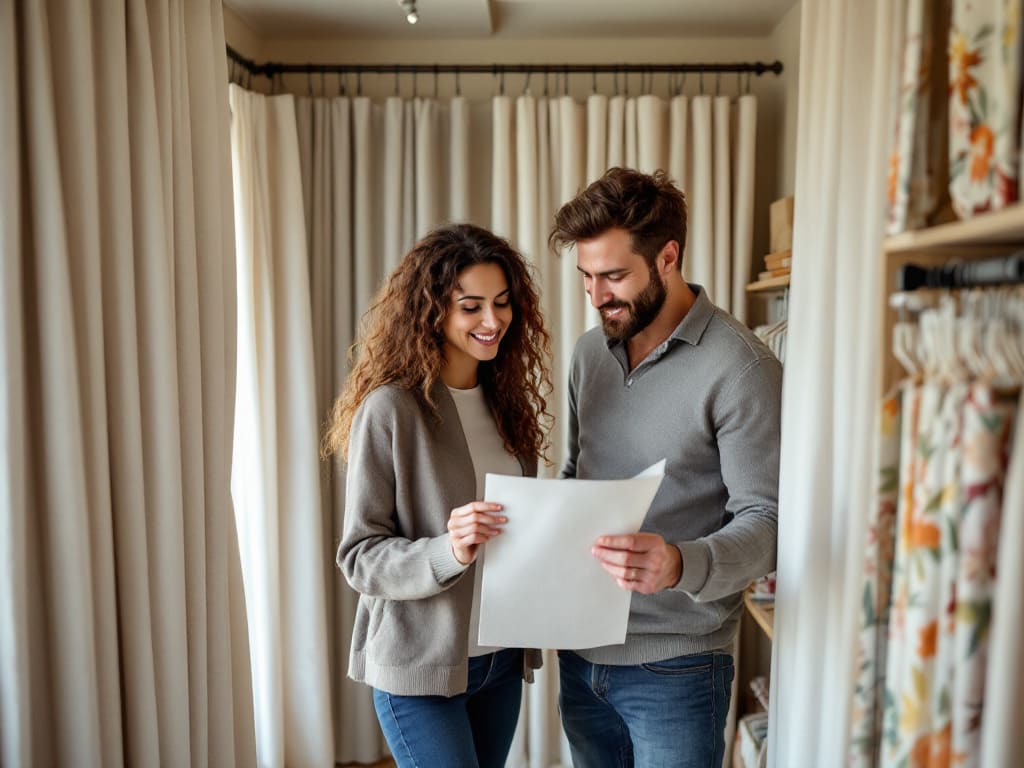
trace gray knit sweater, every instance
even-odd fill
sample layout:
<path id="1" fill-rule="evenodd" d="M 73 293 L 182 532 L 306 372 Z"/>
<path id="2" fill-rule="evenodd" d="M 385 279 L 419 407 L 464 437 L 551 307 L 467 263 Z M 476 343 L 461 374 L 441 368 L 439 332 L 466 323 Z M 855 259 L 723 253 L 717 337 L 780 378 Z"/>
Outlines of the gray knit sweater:
<path id="1" fill-rule="evenodd" d="M 440 424 L 421 406 L 412 392 L 388 385 L 373 391 L 356 411 L 350 434 L 344 527 L 336 560 L 350 586 L 360 593 L 352 636 L 349 677 L 394 694 L 451 696 L 463 692 L 467 684 L 467 644 L 472 598 L 474 565 L 464 566 L 453 557 L 446 525 L 452 509 L 476 499 L 474 468 L 455 405 L 442 381 L 431 391 L 439 410 Z M 540 653 L 531 650 L 525 654 L 524 676 L 530 680 L 529 671 L 540 666 Z M 525 475 L 534 476 L 537 463 L 519 459 Z"/>
<path id="2" fill-rule="evenodd" d="M 702 287 L 691 285 L 698 299 L 669 338 L 630 373 L 623 343 L 609 343 L 599 328 L 585 333 L 576 345 L 570 373 L 568 457 L 561 476 L 603 479 L 627 478 L 665 457 L 667 472 L 641 530 L 658 533 L 679 548 L 684 569 L 678 586 L 653 595 L 633 594 L 626 643 L 579 652 L 593 663 L 636 664 L 730 648 L 742 609 L 741 592 L 750 581 L 775 569 L 782 370 L 776 358 L 745 326 L 711 303 Z"/>

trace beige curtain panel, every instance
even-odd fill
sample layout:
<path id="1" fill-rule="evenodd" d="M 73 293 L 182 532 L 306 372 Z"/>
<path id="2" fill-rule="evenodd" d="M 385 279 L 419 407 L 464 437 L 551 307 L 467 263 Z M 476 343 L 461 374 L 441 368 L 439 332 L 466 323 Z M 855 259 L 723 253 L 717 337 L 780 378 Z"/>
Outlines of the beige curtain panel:
<path id="1" fill-rule="evenodd" d="M 229 486 L 234 393 L 235 282 L 224 38 L 220 1 L 128 0 L 120 3 L 2 2 L 0 8 L 0 453 L 0 763 L 6 766 L 227 766 L 256 764 L 243 597 Z"/>

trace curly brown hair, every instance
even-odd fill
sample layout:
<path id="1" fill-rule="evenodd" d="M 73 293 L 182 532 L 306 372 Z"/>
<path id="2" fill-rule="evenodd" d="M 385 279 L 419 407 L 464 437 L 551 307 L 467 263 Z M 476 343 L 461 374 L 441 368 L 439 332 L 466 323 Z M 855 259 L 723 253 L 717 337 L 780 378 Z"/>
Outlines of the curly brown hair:
<path id="1" fill-rule="evenodd" d="M 422 404 L 435 418 L 439 418 L 437 406 L 429 394 L 441 375 L 445 339 L 444 325 L 460 273 L 476 264 L 495 264 L 502 268 L 509 286 L 513 317 L 493 360 L 480 362 L 477 375 L 507 451 L 516 456 L 533 460 L 546 459 L 551 419 L 545 398 L 552 390 L 549 367 L 550 337 L 544 325 L 538 293 L 526 260 L 506 240 L 481 227 L 469 224 L 450 224 L 431 231 L 414 246 L 391 275 L 362 320 L 362 339 L 350 348 L 350 358 L 356 360 L 343 391 L 334 404 L 323 443 L 324 457 L 339 451 L 347 459 L 349 434 L 355 411 L 372 391 L 389 383 L 414 392 Z"/>
<path id="2" fill-rule="evenodd" d="M 608 170 L 576 197 L 563 205 L 556 214 L 555 223 L 549 238 L 549 244 L 553 250 L 583 240 L 595 238 L 612 228 L 621 228 L 629 233 L 633 250 L 644 257 L 648 264 L 652 266 L 657 255 L 668 241 L 678 242 L 680 256 L 676 266 L 680 270 L 687 233 L 687 208 L 685 195 L 661 169 L 649 175 L 632 169 L 616 167 Z"/>

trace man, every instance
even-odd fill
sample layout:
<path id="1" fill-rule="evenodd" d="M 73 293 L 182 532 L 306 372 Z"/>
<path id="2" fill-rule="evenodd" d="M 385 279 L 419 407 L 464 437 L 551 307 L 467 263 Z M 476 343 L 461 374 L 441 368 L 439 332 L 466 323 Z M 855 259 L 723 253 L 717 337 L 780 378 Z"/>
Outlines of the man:
<path id="1" fill-rule="evenodd" d="M 639 534 L 599 537 L 592 553 L 622 589 L 633 592 L 625 644 L 560 653 L 560 708 L 576 766 L 721 766 L 734 666 L 731 652 L 742 608 L 742 590 L 753 580 L 775 569 L 782 365 L 747 328 L 711 302 L 702 286 L 685 282 L 680 265 L 686 236 L 686 205 L 683 193 L 660 171 L 652 176 L 616 167 L 559 210 L 550 239 L 553 246 L 575 245 L 577 264 L 593 306 L 600 311 L 602 328 L 589 331 L 578 340 L 571 366 L 569 386 L 569 440 L 563 478 L 626 479 L 665 457 L 666 475 Z"/>

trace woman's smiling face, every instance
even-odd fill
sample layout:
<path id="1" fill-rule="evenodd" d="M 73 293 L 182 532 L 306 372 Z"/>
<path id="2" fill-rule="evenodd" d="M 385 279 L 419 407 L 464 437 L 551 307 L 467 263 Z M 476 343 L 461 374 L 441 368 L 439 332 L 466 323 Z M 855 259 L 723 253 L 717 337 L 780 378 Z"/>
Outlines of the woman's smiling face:
<path id="1" fill-rule="evenodd" d="M 510 290 L 503 269 L 496 263 L 482 263 L 468 267 L 459 274 L 457 285 L 451 296 L 448 313 L 443 326 L 445 338 L 444 351 L 445 363 L 441 374 L 448 385 L 463 388 L 476 386 L 476 370 L 478 363 L 495 359 L 501 341 L 513 319 Z"/>

